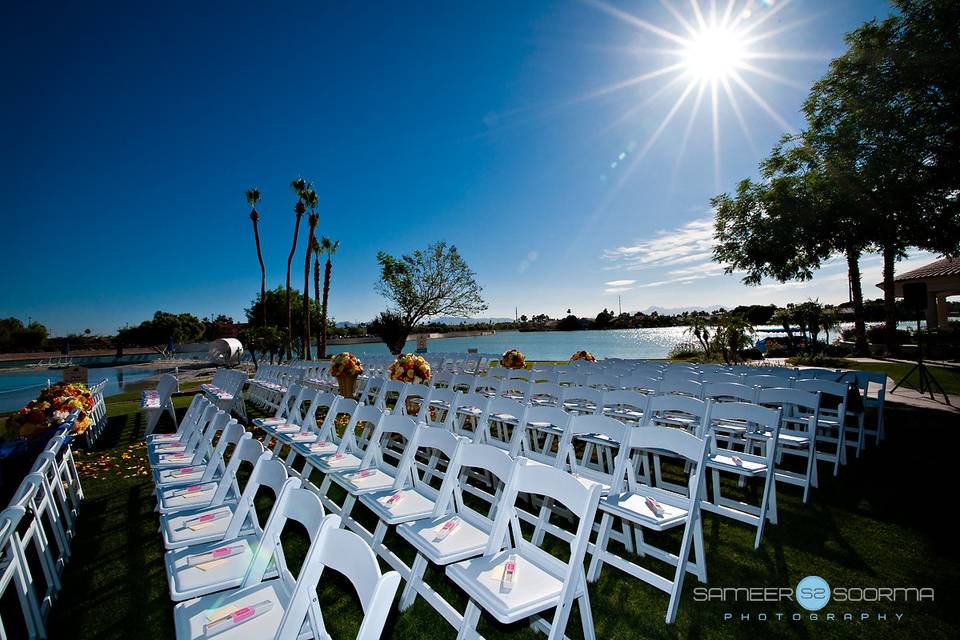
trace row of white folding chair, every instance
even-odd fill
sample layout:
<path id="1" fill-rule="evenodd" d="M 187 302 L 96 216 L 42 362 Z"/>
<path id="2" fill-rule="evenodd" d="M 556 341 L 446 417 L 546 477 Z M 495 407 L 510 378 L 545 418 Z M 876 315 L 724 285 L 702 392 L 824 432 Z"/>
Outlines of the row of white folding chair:
<path id="1" fill-rule="evenodd" d="M 303 374 L 301 369 L 287 365 L 279 365 L 261 364 L 257 369 L 254 378 L 249 381 L 247 399 L 255 405 L 263 408 L 276 409 L 280 399 L 286 392 L 289 385 L 302 379 Z"/>
<path id="2" fill-rule="evenodd" d="M 76 523 L 83 494 L 70 446 L 62 434 L 51 439 L 15 492 L 8 508 L 0 514 L 0 595 L 12 584 L 17 588 L 26 637 L 39 638 L 46 637 L 46 620 L 54 600 L 62 587 L 61 575 L 71 555 L 71 543 L 76 533 Z M 41 574 L 34 576 L 30 567 L 32 557 Z M 0 637 L 5 638 L 4 624 L 0 621 Z"/>
<path id="3" fill-rule="evenodd" d="M 876 420 L 873 425 L 863 425 L 863 441 L 860 448 L 866 445 L 865 436 L 873 436 L 876 445 L 885 438 L 884 417 L 884 411 L 887 381 L 886 373 L 878 373 L 862 371 L 846 371 L 838 381 L 843 382 L 852 382 L 858 387 L 864 409 L 873 409 L 876 414 Z"/>
<path id="4" fill-rule="evenodd" d="M 104 379 L 89 388 L 93 401 L 93 405 L 88 414 L 91 423 L 89 428 L 85 431 L 84 436 L 86 443 L 88 449 L 92 449 L 98 439 L 106 427 L 108 422 L 103 392 L 108 381 Z"/>
<path id="5" fill-rule="evenodd" d="M 348 488 L 352 488 L 360 497 L 360 501 L 372 508 L 376 512 L 378 507 L 372 504 L 372 500 L 383 501 L 389 500 L 397 491 L 396 481 L 398 477 L 401 478 L 407 477 L 402 473 L 392 475 L 384 471 L 379 469 L 369 476 L 374 479 L 369 487 L 361 489 L 360 484 L 364 482 L 364 478 L 360 477 L 353 481 L 345 475 L 356 473 L 362 469 L 364 464 L 364 460 L 371 464 L 376 454 L 372 453 L 366 453 L 363 459 L 358 460 L 355 455 L 349 462 L 345 462 L 343 467 L 339 468 L 335 465 L 331 465 L 322 469 L 340 480 Z M 367 532 L 367 536 L 376 547 L 382 546 L 382 537 L 385 532 L 384 528 L 391 525 L 388 519 L 385 523 L 378 525 L 377 531 L 371 536 Z M 406 459 L 399 466 L 408 470 L 412 469 L 412 459 L 405 449 L 404 455 Z M 446 611 L 445 615 L 449 618 L 455 619 L 455 614 L 450 614 L 450 609 L 440 606 L 437 608 L 442 611 Z M 584 426 L 584 432 L 593 432 L 597 430 L 597 425 Z M 349 500 L 351 509 L 357 498 L 351 493 Z M 320 491 L 321 495 L 325 496 L 326 490 L 329 486 L 322 487 Z M 572 442 L 573 435 L 571 432 L 569 442 L 565 444 L 565 448 L 570 447 L 570 442 Z M 389 558 L 391 554 L 384 553 L 383 550 L 378 548 L 378 551 Z M 367 410 L 377 411 L 377 408 L 366 407 Z M 346 516 L 352 522 L 349 511 L 347 511 Z M 383 458 L 381 452 L 379 460 L 385 462 L 385 458 Z M 324 484 L 328 483 L 328 475 L 324 479 Z M 395 416 L 394 419 L 404 419 L 400 416 Z M 381 511 L 384 507 L 381 502 L 379 508 Z M 378 438 L 373 438 L 370 442 L 376 442 Z M 377 496 L 378 489 L 383 495 Z M 352 430 L 349 426 L 347 432 L 349 434 Z M 339 475 L 335 475 L 337 471 L 341 471 Z M 407 428 L 411 428 L 408 421 Z M 583 465 L 578 465 L 578 470 Z M 587 468 L 588 472 L 593 470 Z M 409 593 L 406 599 L 409 600 Z M 428 426 L 423 428 L 430 429 Z M 414 445 L 413 449 L 418 448 Z M 400 406 L 404 406 L 402 402 Z M 382 477 L 379 473 L 383 473 Z M 336 505 L 332 508 L 336 509 Z M 381 513 L 377 515 L 385 515 Z"/>
<path id="6" fill-rule="evenodd" d="M 316 590 L 322 573 L 327 567 L 345 575 L 356 589 L 364 614 L 358 638 L 373 640 L 380 637 L 399 579 L 395 573 L 381 574 L 373 552 L 353 534 L 338 530 L 339 519 L 335 516 L 325 517 L 323 509 L 315 495 L 299 487 L 299 480 L 290 479 L 283 482 L 264 531 L 260 535 L 226 538 L 231 534 L 242 535 L 242 529 L 230 530 L 216 543 L 193 552 L 170 555 L 168 564 L 178 576 L 190 572 L 190 555 L 205 558 L 217 548 L 242 548 L 241 559 L 228 564 L 232 567 L 229 579 L 215 586 L 231 590 L 206 593 L 177 605 L 174 611 L 177 638 L 207 638 L 214 633 L 223 638 L 251 637 L 282 640 L 305 635 L 320 638 L 328 637 L 316 596 Z M 280 535 L 288 521 L 300 522 L 311 541 L 298 576 L 294 578 L 283 558 Z M 248 484 L 251 488 L 247 513 L 256 515 L 252 505 L 258 479 L 252 475 Z M 271 453 L 265 452 L 258 461 L 254 472 L 267 468 Z M 242 574 L 236 570 L 238 564 L 243 566 Z"/>
<path id="7" fill-rule="evenodd" d="M 521 401 L 532 399 L 536 404 L 560 406 L 569 411 L 580 413 L 598 413 L 601 406 L 605 413 L 630 421 L 641 420 L 648 397 L 624 390 L 607 392 L 587 387 L 563 387 L 546 383 L 531 383 L 507 377 L 498 384 L 500 393 Z M 784 431 L 779 458 L 784 454 L 808 457 L 808 447 L 815 447 L 819 459 L 833 464 L 835 476 L 845 459 L 844 433 L 852 427 L 839 428 L 838 419 L 831 421 L 821 415 L 819 403 L 810 405 L 810 411 L 803 415 L 801 431 L 806 431 L 806 424 L 812 414 L 816 416 L 820 438 L 798 433 L 796 421 Z M 735 383 L 720 382 L 702 386 L 702 393 L 707 399 L 758 403 L 761 393 L 770 398 L 780 392 L 768 393 L 768 389 Z M 465 434 L 464 425 L 467 418 L 482 415 L 489 401 L 476 394 L 465 394 L 458 398 L 457 420 L 453 429 L 458 433 Z M 802 393 L 798 395 L 833 392 L 840 411 L 846 411 L 842 385 L 820 380 L 799 380 L 794 383 Z M 811 486 L 817 486 L 816 464 L 808 464 L 806 472 L 797 477 L 788 474 L 783 478 L 790 483 L 800 482 L 804 488 L 805 500 Z M 739 425 L 728 424 L 717 433 L 722 441 L 739 438 L 742 445 L 742 431 Z M 501 431 L 506 421 L 496 420 L 494 430 L 485 435 L 516 453 L 516 448 L 505 444 Z M 559 433 L 555 429 L 541 428 L 540 432 L 545 435 L 542 447 L 532 447 L 550 449 Z M 395 386 L 401 411 L 405 408 L 403 400 L 415 386 L 399 383 Z M 678 384 L 671 388 L 676 394 L 698 397 L 695 393 L 683 394 L 684 388 Z M 508 409 L 500 408 L 492 414 L 512 415 Z M 418 395 L 425 396 L 428 389 L 421 386 Z M 383 407 L 385 394 L 381 394 L 379 402 Z M 533 435 L 536 445 L 536 432 L 524 435 Z M 789 414 L 784 417 L 794 419 L 795 415 Z M 687 391 L 698 391 L 694 386 Z M 595 442 L 600 447 L 604 442 Z M 420 419 L 425 419 L 421 412 Z"/>
<path id="8" fill-rule="evenodd" d="M 34 515 L 27 515 L 26 508 L 19 506 L 10 506 L 0 512 L 0 597 L 6 600 L 11 588 L 16 594 L 20 609 L 20 619 L 14 620 L 12 616 L 0 617 L 0 639 L 5 640 L 11 637 L 46 638 L 46 614 L 59 584 L 59 577 L 50 568 L 48 562 L 51 553 L 42 528 Z M 30 566 L 29 558 L 32 553 L 39 558 L 39 564 L 46 580 L 46 587 L 38 594 L 39 588 Z M 26 530 L 20 533 L 25 524 Z"/>
<path id="9" fill-rule="evenodd" d="M 200 384 L 201 391 L 207 395 L 208 399 L 221 409 L 230 412 L 236 411 L 241 417 L 246 415 L 243 391 L 248 378 L 245 371 L 238 369 L 230 369 L 218 368 L 210 384 Z"/>

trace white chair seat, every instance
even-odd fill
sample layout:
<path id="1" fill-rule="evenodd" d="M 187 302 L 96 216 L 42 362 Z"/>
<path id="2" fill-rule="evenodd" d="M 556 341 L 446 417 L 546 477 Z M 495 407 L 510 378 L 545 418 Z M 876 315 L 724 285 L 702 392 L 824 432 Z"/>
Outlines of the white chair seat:
<path id="1" fill-rule="evenodd" d="M 325 455 L 329 455 L 335 453 L 338 447 L 338 444 L 325 440 L 317 440 L 307 443 L 300 443 L 294 442 L 292 446 L 302 455 L 307 456 L 316 455 L 320 456 Z"/>
<path id="2" fill-rule="evenodd" d="M 598 446 L 608 446 L 618 447 L 619 443 L 604 434 L 584 434 L 576 436 L 577 440 L 578 440 Z"/>
<path id="3" fill-rule="evenodd" d="M 275 427 L 282 425 L 287 424 L 287 418 L 265 417 L 267 418 L 257 418 L 252 420 L 253 425 L 267 431 L 273 431 Z"/>
<path id="4" fill-rule="evenodd" d="M 344 453 L 341 457 L 334 459 L 335 454 L 329 455 L 310 455 L 310 462 L 324 473 L 345 471 L 359 468 L 362 461 L 358 456 L 348 453 Z"/>
<path id="5" fill-rule="evenodd" d="M 780 433 L 778 435 L 778 443 L 789 446 L 800 447 L 809 447 L 810 443 L 809 437 L 800 435 Z M 771 437 L 769 433 L 750 433 L 746 435 L 746 439 L 766 441 Z"/>
<path id="6" fill-rule="evenodd" d="M 163 443 L 179 443 L 183 434 L 181 433 L 165 433 L 161 434 L 148 434 L 145 439 L 148 445 Z"/>
<path id="7" fill-rule="evenodd" d="M 520 554 L 516 554 L 516 581 L 510 593 L 501 593 L 500 586 L 504 564 L 510 556 L 511 551 L 504 551 L 494 556 L 473 558 L 448 566 L 445 571 L 449 578 L 501 623 L 509 624 L 525 618 L 554 605 L 562 590 L 563 576 L 558 576 Z M 582 595 L 582 590 L 577 589 L 575 597 Z"/>
<path id="8" fill-rule="evenodd" d="M 256 535 L 250 535 L 228 542 L 215 542 L 168 551 L 165 555 L 165 561 L 171 597 L 176 602 L 200 596 L 213 591 L 235 588 L 241 585 L 246 571 L 253 557 L 253 550 L 258 543 Z M 190 566 L 189 559 L 193 556 L 209 552 L 226 544 L 243 546 L 243 551 L 238 554 L 212 562 L 205 566 Z"/>
<path id="9" fill-rule="evenodd" d="M 331 479 L 352 494 L 358 495 L 380 491 L 388 489 L 392 486 L 396 479 L 395 477 L 384 472 L 379 469 L 374 469 L 373 474 L 361 478 L 353 476 L 359 471 L 352 471 L 332 474 Z"/>
<path id="10" fill-rule="evenodd" d="M 176 636 L 179 640 L 197 640 L 211 638 L 219 640 L 246 640 L 275 638 L 292 595 L 280 580 L 271 580 L 238 591 L 210 595 L 180 603 L 174 609 Z M 238 608 L 254 605 L 263 601 L 270 601 L 273 605 L 270 611 L 235 627 L 212 636 L 205 635 L 204 628 L 209 619 L 208 615 L 225 607 Z M 308 627 L 306 622 L 301 632 L 301 638 Z"/>
<path id="11" fill-rule="evenodd" d="M 604 407 L 604 414 L 621 420 L 625 420 L 633 422 L 640 422 L 643 418 L 643 413 L 639 411 L 629 410 L 621 410 L 608 407 Z"/>
<path id="12" fill-rule="evenodd" d="M 708 459 L 709 466 L 734 471 L 742 475 L 751 476 L 756 476 L 763 475 L 766 471 L 767 467 L 765 464 L 748 460 L 742 460 L 742 465 L 737 465 L 733 459 L 733 455 L 718 454 L 709 456 Z"/>
<path id="13" fill-rule="evenodd" d="M 161 513 L 167 513 L 184 509 L 194 509 L 203 508 L 209 505 L 218 487 L 218 483 L 211 482 L 195 485 L 198 489 L 188 492 L 186 487 L 166 489 L 158 493 L 158 507 Z"/>
<path id="14" fill-rule="evenodd" d="M 413 489 L 406 489 L 398 492 L 391 490 L 381 491 L 365 494 L 360 497 L 361 502 L 384 522 L 389 525 L 396 525 L 401 523 L 426 518 L 431 515 L 435 505 L 434 500 Z M 400 493 L 403 498 L 398 502 L 388 506 L 384 502 L 396 493 Z"/>
<path id="15" fill-rule="evenodd" d="M 604 511 L 618 517 L 640 523 L 653 530 L 664 530 L 684 524 L 687 513 L 686 509 L 665 503 L 661 496 L 650 493 L 627 492 L 606 497 L 600 501 L 600 508 Z M 663 516 L 658 517 L 646 506 L 645 501 L 648 496 L 656 498 L 663 508 L 664 512 Z"/>
<path id="16" fill-rule="evenodd" d="M 482 553 L 489 539 L 489 533 L 462 518 L 454 531 L 441 541 L 435 540 L 442 525 L 455 516 L 449 515 L 439 518 L 415 521 L 399 525 L 396 530 L 400 535 L 432 563 L 441 566 L 462 560 Z"/>
<path id="17" fill-rule="evenodd" d="M 171 549 L 221 540 L 226 532 L 235 509 L 235 504 L 230 503 L 202 511 L 194 511 L 162 515 L 160 519 L 160 526 L 165 548 Z M 207 513 L 214 513 L 228 510 L 229 516 L 210 521 L 207 526 L 190 528 L 185 523 L 191 519 Z M 252 527 L 248 526 L 241 532 L 244 536 L 253 532 Z"/>
<path id="18" fill-rule="evenodd" d="M 601 495 L 604 496 L 608 495 L 611 489 L 611 485 L 591 478 L 578 473 L 573 473 L 573 477 L 584 486 L 589 488 L 597 484 L 601 489 Z M 530 461 L 535 464 L 542 464 L 536 461 Z"/>
<path id="19" fill-rule="evenodd" d="M 200 464 L 187 467 L 183 467 L 160 470 L 155 469 L 153 472 L 154 476 L 154 482 L 158 490 L 197 482 L 202 478 L 206 470 L 207 464 Z M 211 481 L 217 481 L 220 475 L 219 471 Z"/>
<path id="20" fill-rule="evenodd" d="M 194 452 L 172 452 L 157 455 L 156 460 L 151 460 L 152 467 L 155 469 L 164 469 L 178 467 L 189 466 L 194 458 Z"/>

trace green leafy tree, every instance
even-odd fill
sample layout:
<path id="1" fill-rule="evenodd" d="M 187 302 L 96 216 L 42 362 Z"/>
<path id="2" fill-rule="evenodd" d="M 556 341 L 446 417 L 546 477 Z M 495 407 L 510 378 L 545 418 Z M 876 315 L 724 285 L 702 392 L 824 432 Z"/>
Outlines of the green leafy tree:
<path id="1" fill-rule="evenodd" d="M 260 318 L 265 309 L 268 327 L 274 327 L 283 334 L 283 342 L 284 348 L 281 352 L 285 357 L 286 351 L 286 340 L 285 329 L 287 320 L 286 309 L 286 289 L 282 285 L 272 289 L 267 289 L 265 299 L 258 296 L 252 300 L 249 307 L 244 310 L 248 322 L 254 323 L 254 318 Z M 297 342 L 291 348 L 291 354 L 295 346 L 297 352 L 301 351 L 302 346 L 299 342 L 304 330 L 303 297 L 299 290 L 292 288 L 290 292 L 291 308 L 290 322 Z M 308 307 L 312 326 L 320 326 L 320 316 L 319 305 L 312 303 Z"/>
<path id="2" fill-rule="evenodd" d="M 960 67 L 960 4 L 952 0 L 896 0 L 899 12 L 881 21 L 870 21 L 847 36 L 848 50 L 832 62 L 828 73 L 814 86 L 803 108 L 809 125 L 804 133 L 804 143 L 842 168 L 848 189 L 870 204 L 868 222 L 872 247 L 883 254 L 883 279 L 887 336 L 893 336 L 897 318 L 894 285 L 895 264 L 909 246 L 952 255 L 960 251 L 960 213 L 957 195 L 960 190 L 960 83 L 955 70 Z M 891 337 L 890 350 L 896 349 Z"/>
<path id="3" fill-rule="evenodd" d="M 124 327 L 118 331 L 118 338 L 121 343 L 128 344 L 136 344 L 159 348 L 166 347 L 168 341 L 172 339 L 174 343 L 179 344 L 194 342 L 199 340 L 204 336 L 205 328 L 204 323 L 195 315 L 188 313 L 177 314 L 161 311 L 157 311 L 151 319 L 133 327 Z"/>
<path id="4" fill-rule="evenodd" d="M 377 260 L 381 268 L 381 278 L 375 285 L 375 289 L 396 307 L 396 313 L 400 318 L 407 335 L 418 322 L 434 316 L 443 315 L 467 317 L 488 309 L 481 296 L 482 289 L 476 281 L 475 275 L 455 247 L 440 241 L 430 245 L 424 250 L 416 250 L 412 254 L 395 257 L 378 251 Z"/>
<path id="5" fill-rule="evenodd" d="M 46 326 L 36 321 L 32 321 L 25 325 L 18 319 L 14 317 L 0 319 L 0 352 L 21 352 L 37 350 L 43 348 L 49 335 Z"/>

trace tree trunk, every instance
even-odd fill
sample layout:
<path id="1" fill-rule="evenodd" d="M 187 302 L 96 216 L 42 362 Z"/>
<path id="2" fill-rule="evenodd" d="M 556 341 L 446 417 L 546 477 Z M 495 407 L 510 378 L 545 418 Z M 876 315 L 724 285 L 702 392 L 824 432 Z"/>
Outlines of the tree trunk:
<path id="1" fill-rule="evenodd" d="M 286 354 L 287 360 L 291 360 L 293 352 L 292 317 L 290 296 L 291 294 L 291 272 L 292 262 L 296 251 L 300 222 L 302 217 L 302 213 L 297 213 L 292 248 L 287 260 L 286 285 L 286 301 L 287 322 L 286 345 Z"/>
<path id="2" fill-rule="evenodd" d="M 867 344 L 864 313 L 863 294 L 859 262 L 860 252 L 848 248 L 846 255 L 848 270 L 848 276 L 851 288 L 854 313 L 855 335 L 855 353 L 862 356 L 869 355 L 869 349 Z"/>
<path id="3" fill-rule="evenodd" d="M 312 359 L 311 336 L 310 299 L 309 291 L 310 261 L 312 256 L 313 244 L 311 241 L 315 232 L 315 224 L 312 223 L 313 216 L 311 214 L 311 222 L 308 237 L 308 243 L 304 267 L 303 312 L 303 352 L 305 361 Z"/>
<path id="4" fill-rule="evenodd" d="M 895 271 L 896 250 L 891 244 L 883 247 L 883 279 L 885 326 L 885 336 L 886 348 L 889 354 L 893 354 L 899 351 L 899 345 L 897 344 L 896 333 L 897 318 L 896 307 L 895 287 L 894 283 Z"/>
<path id="5" fill-rule="evenodd" d="M 321 331 L 321 338 L 320 347 L 321 353 L 325 355 L 327 335 L 328 303 L 332 263 L 331 259 L 328 255 L 325 265 L 322 301 L 322 319 L 323 323 Z"/>
<path id="6" fill-rule="evenodd" d="M 314 261 L 314 287 L 316 303 L 322 310 L 320 288 L 320 269 L 319 252 L 317 252 Z M 325 347 L 326 331 L 326 316 L 324 312 L 322 319 L 321 334 L 320 342 L 318 344 L 318 360 L 326 357 Z"/>
<path id="7" fill-rule="evenodd" d="M 258 229 L 258 224 L 256 220 L 253 220 L 253 226 L 258 259 L 261 271 L 261 296 L 262 318 L 262 327 L 266 328 L 267 324 L 267 320 L 265 294 L 265 266 L 263 260 L 261 246 Z"/>

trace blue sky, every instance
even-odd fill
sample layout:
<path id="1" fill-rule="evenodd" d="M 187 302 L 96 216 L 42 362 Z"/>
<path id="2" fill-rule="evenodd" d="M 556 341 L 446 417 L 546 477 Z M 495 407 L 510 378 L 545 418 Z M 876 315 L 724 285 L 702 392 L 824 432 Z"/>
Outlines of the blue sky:
<path id="1" fill-rule="evenodd" d="M 683 68 L 636 80 L 678 62 L 677 43 L 659 29 L 682 35 L 685 28 L 668 7 L 695 24 L 692 5 L 634 1 L 600 5 L 594 2 L 240 3 L 7 3 L 2 10 L 4 99 L 0 102 L 4 265 L 0 315 L 37 318 L 58 334 L 86 329 L 104 333 L 148 317 L 157 309 L 239 317 L 259 289 L 259 273 L 243 190 L 261 187 L 261 228 L 269 285 L 283 282 L 294 219 L 289 181 L 301 174 L 315 183 L 320 199 L 320 233 L 342 241 L 335 260 L 331 307 L 337 320 L 367 320 L 386 305 L 374 292 L 377 249 L 400 254 L 441 238 L 457 245 L 477 273 L 493 316 L 573 311 L 586 316 L 623 300 L 624 310 L 800 300 L 842 301 L 847 291 L 843 264 L 830 265 L 810 284 L 745 287 L 710 261 L 710 197 L 755 174 L 757 162 L 786 129 L 803 125 L 798 110 L 809 86 L 843 48 L 842 34 L 890 9 L 885 1 L 737 1 L 732 13 L 764 38 L 750 45 L 752 69 L 738 72 L 756 98 L 731 79 L 740 119 L 721 87 L 714 119 L 709 88 L 695 111 L 697 87 L 673 110 L 690 83 Z M 864 262 L 867 294 L 880 296 L 878 259 Z M 302 286 L 304 234 L 294 264 L 294 282 Z"/>

